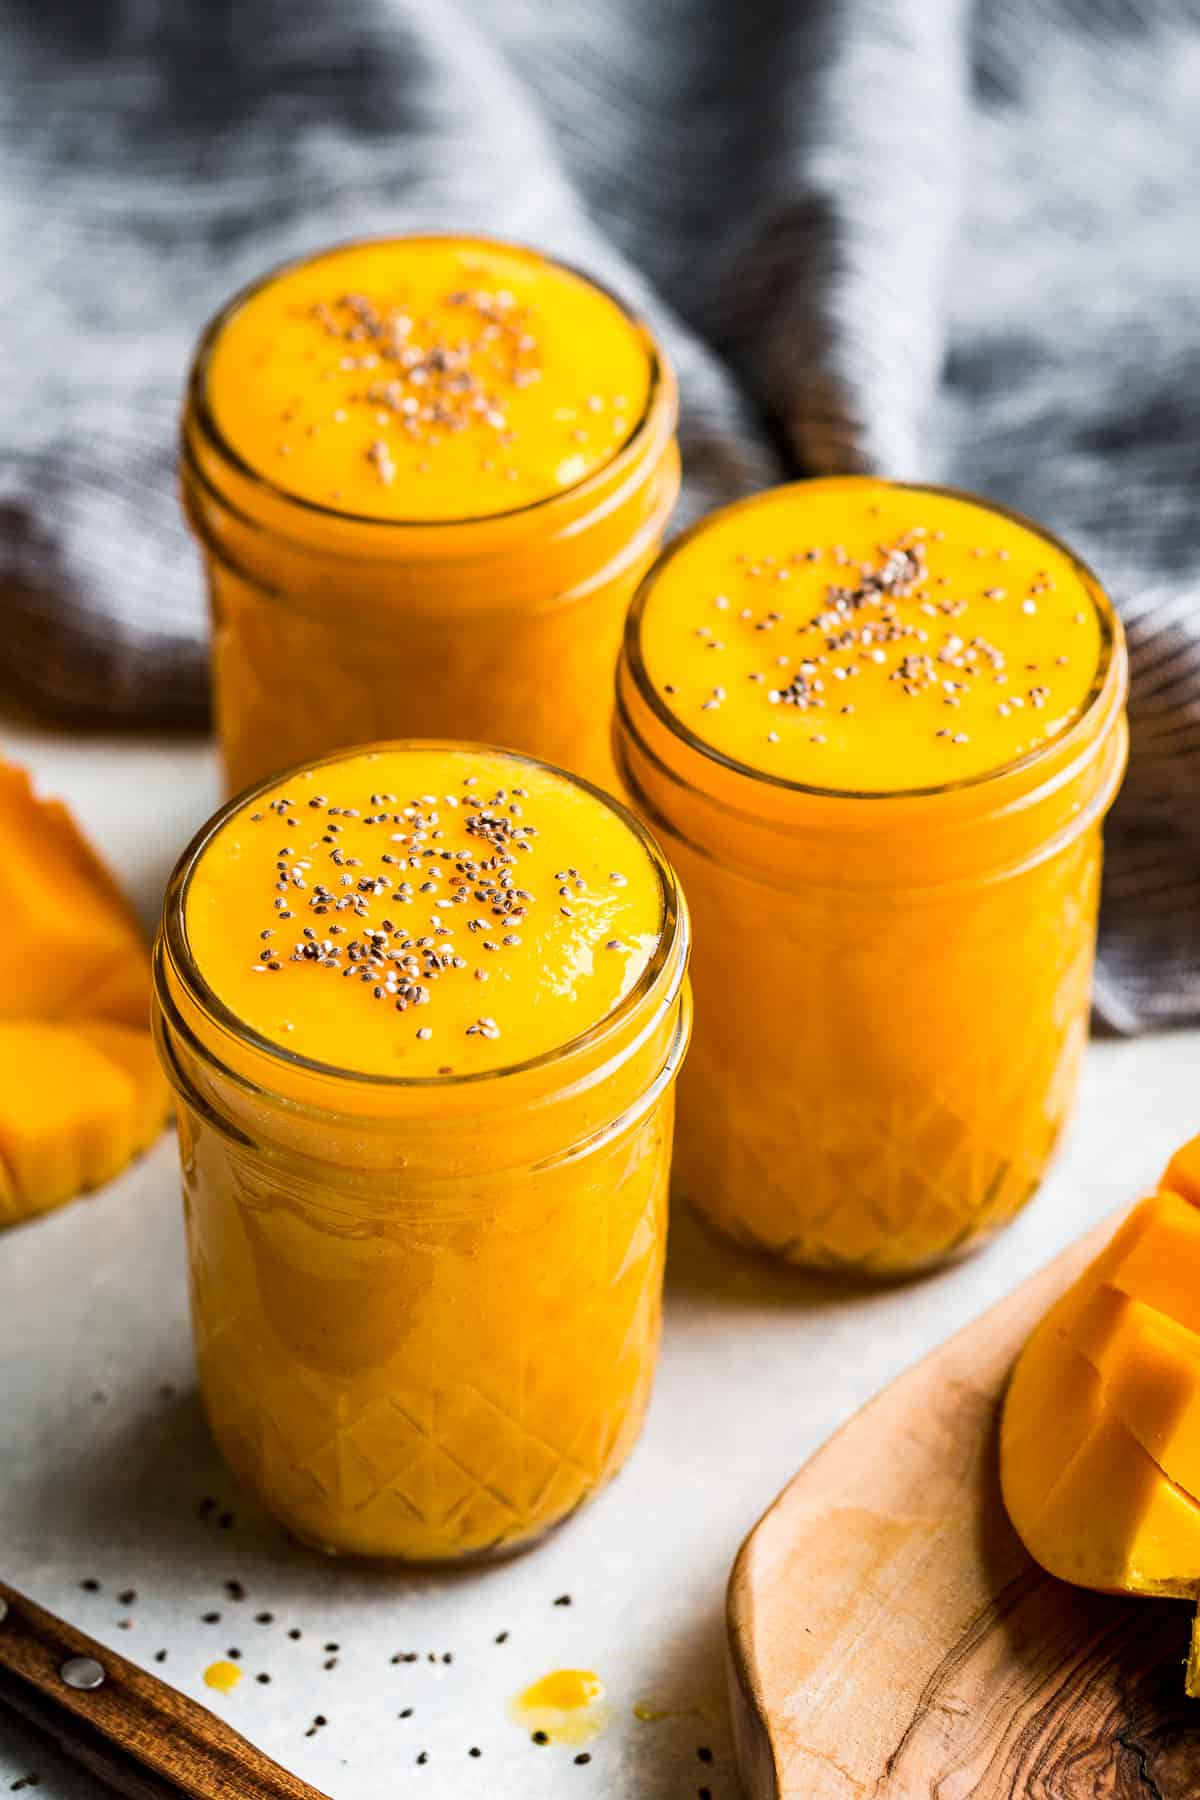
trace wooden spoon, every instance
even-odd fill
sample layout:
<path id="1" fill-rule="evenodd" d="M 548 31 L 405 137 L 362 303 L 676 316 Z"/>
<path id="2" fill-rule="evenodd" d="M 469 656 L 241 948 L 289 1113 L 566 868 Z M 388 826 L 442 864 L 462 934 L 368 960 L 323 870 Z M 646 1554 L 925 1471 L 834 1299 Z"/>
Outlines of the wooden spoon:
<path id="1" fill-rule="evenodd" d="M 208 1710 L 81 1633 L 0 1581 L 0 1702 L 28 1720 L 109 1787 L 132 1800 L 324 1800 L 324 1796 L 276 1764 Z"/>
<path id="2" fill-rule="evenodd" d="M 751 1533 L 736 1559 L 727 1596 L 731 1683 L 739 1764 L 749 1800 L 1129 1800 L 1194 1800 L 1200 1793 L 1200 1707 L 1183 1694 L 1190 1617 L 1187 1604 L 1103 1596 L 1057 1583 L 1030 1561 L 1008 1523 L 999 1494 L 995 1447 L 999 1408 L 1010 1365 L 1039 1317 L 1105 1244 L 1116 1222 L 1111 1219 L 869 1403 L 808 1462 Z"/>

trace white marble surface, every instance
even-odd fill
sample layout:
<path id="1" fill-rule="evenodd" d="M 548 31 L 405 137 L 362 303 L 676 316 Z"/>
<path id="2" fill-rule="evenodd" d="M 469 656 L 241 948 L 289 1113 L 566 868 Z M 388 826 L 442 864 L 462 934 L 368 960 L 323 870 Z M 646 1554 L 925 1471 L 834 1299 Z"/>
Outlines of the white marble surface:
<path id="1" fill-rule="evenodd" d="M 172 1138 L 106 1192 L 0 1240 L 0 1569 L 17 1585 L 137 1661 L 168 1651 L 162 1673 L 336 1800 L 376 1800 L 384 1793 L 422 1793 L 430 1800 L 539 1800 L 551 1796 L 694 1800 L 706 1786 L 715 1800 L 737 1793 L 724 1699 L 722 1611 L 726 1572 L 740 1539 L 780 1486 L 822 1439 L 880 1386 L 1025 1276 L 1086 1225 L 1147 1186 L 1176 1142 L 1200 1127 L 1200 1032 L 1091 1048 L 1080 1115 L 1041 1197 L 999 1243 L 953 1271 L 908 1287 L 861 1293 L 787 1276 L 718 1249 L 685 1217 L 673 1224 L 662 1370 L 646 1435 L 628 1470 L 595 1505 L 534 1553 L 492 1570 L 453 1576 L 386 1574 L 324 1562 L 290 1545 L 233 1487 L 210 1446 L 192 1383 Z M 208 747 L 191 741 L 73 738 L 0 719 L 0 742 L 74 805 L 151 917 L 173 855 L 214 802 L 217 781 Z M 560 1665 L 595 1668 L 610 1689 L 612 1717 L 582 1766 L 569 1750 L 536 1748 L 506 1714 L 510 1695 Z M 89 1800 L 101 1790 L 19 1727 L 0 1717 L 0 1791 L 37 1772 L 41 1800 Z M 225 1699 L 204 1689 L 201 1671 L 231 1646 L 241 1648 L 247 1678 Z M 237 1515 L 227 1531 L 196 1515 L 205 1494 Z M 330 1722 L 315 1738 L 303 1734 L 318 1711 Z M 243 1582 L 247 1599 L 230 1602 L 225 1581 Z M 420 1663 L 392 1665 L 400 1650 L 421 1651 Z M 667 1716 L 639 1721 L 636 1703 Z"/>

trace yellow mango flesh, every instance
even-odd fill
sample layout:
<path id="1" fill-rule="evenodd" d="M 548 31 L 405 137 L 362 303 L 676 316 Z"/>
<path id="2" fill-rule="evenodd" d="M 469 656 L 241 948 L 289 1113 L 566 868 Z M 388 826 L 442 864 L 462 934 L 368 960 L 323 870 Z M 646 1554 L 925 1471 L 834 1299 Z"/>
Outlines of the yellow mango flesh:
<path id="1" fill-rule="evenodd" d="M 135 1153 L 148 1146 L 157 1136 L 163 1125 L 165 1095 L 163 1079 L 150 1031 L 107 1020 L 79 1021 L 74 1028 L 74 1036 L 89 1045 L 113 1067 L 121 1072 L 133 1087 L 136 1103 L 132 1119 L 133 1147 Z"/>
<path id="2" fill-rule="evenodd" d="M 1030 1543 L 1022 1524 L 1037 1520 L 1062 1469 L 1082 1446 L 1103 1415 L 1100 1380 L 1086 1362 L 1071 1350 L 1053 1312 L 1034 1333 L 1014 1370 L 1004 1414 L 1002 1441 L 1002 1478 L 1005 1503 L 1020 1535 Z M 1047 1452 L 1048 1420 L 1056 1420 L 1053 1458 Z"/>
<path id="3" fill-rule="evenodd" d="M 1095 1278 L 1148 1306 L 1191 1331 L 1200 1333 L 1200 1210 L 1175 1194 L 1161 1193 L 1143 1202 L 1129 1223 L 1140 1222 L 1142 1229 L 1114 1243 L 1111 1263 L 1105 1255 L 1093 1267 Z"/>
<path id="4" fill-rule="evenodd" d="M 1084 1441 L 1037 1515 L 1026 1543 L 1036 1560 L 1057 1577 L 1089 1588 L 1165 1596 L 1192 1596 L 1200 1579 L 1200 1507 L 1167 1480 L 1155 1462 L 1115 1418 L 1106 1416 Z"/>
<path id="5" fill-rule="evenodd" d="M 1141 1203 L 1098 1257 L 1037 1327 L 1018 1359 L 1005 1402 L 1001 1428 L 1001 1486 L 1011 1521 L 1031 1555 L 1052 1574 L 1077 1584 L 1108 1591 L 1196 1598 L 1200 1593 L 1200 1216 L 1200 1137 L 1182 1148 L 1167 1167 L 1163 1190 Z"/>
<path id="6" fill-rule="evenodd" d="M 138 1093 L 129 1077 L 69 1026 L 23 1020 L 0 1022 L 0 1150 L 20 1195 L 37 1200 L 36 1210 L 57 1205 L 79 1191 L 111 1177 L 123 1166 L 132 1137 Z"/>
<path id="7" fill-rule="evenodd" d="M 136 919 L 114 880 L 60 802 L 38 800 L 25 771 L 0 761 L 0 857 L 5 897 L 5 931 L 0 942 L 0 1226 L 42 1213 L 112 1178 L 157 1135 L 167 1116 L 167 1089 L 155 1059 L 149 1028 L 150 986 L 148 955 Z"/>
<path id="8" fill-rule="evenodd" d="M 4 946 L 0 950 L 0 1018 L 59 1017 L 90 1010 L 89 997 L 96 984 L 105 987 L 119 971 L 128 981 L 131 967 L 136 968 L 143 1003 L 139 1024 L 149 1018 L 148 964 L 137 922 L 61 804 L 38 802 L 24 773 L 8 768 L 0 785 L 0 865 L 3 869 L 5 904 Z"/>
<path id="9" fill-rule="evenodd" d="M 1160 1182 L 1160 1188 L 1182 1196 L 1195 1204 L 1200 1204 L 1200 1134 L 1180 1148 L 1171 1159 Z"/>

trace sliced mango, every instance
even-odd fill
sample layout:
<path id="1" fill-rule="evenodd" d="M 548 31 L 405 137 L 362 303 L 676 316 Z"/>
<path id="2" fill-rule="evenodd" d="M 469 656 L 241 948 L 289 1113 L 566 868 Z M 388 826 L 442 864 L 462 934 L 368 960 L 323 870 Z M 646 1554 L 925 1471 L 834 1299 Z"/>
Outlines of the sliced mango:
<path id="1" fill-rule="evenodd" d="M 144 1031 L 149 1029 L 149 984 L 144 949 L 139 946 L 139 957 L 120 960 L 106 970 L 90 978 L 84 988 L 73 997 L 69 1007 L 69 1017 L 113 1021 Z"/>
<path id="2" fill-rule="evenodd" d="M 1103 1413 L 1100 1379 L 1084 1358 L 1072 1352 L 1054 1309 L 1036 1330 L 1015 1367 L 1004 1414 L 1001 1438 L 1001 1476 L 1006 1505 L 1013 1520 L 1036 1520 L 1065 1464 L 1078 1452 Z M 1054 1443 L 1054 1457 L 1045 1454 L 1048 1443 Z"/>
<path id="3" fill-rule="evenodd" d="M 36 1196 L 39 1210 L 57 1205 L 80 1190 L 113 1176 L 128 1159 L 138 1098 L 132 1079 L 69 1026 L 25 1020 L 0 1022 L 0 1151 L 19 1191 L 30 1201 Z"/>
<path id="4" fill-rule="evenodd" d="M 1001 1422 L 1001 1486 L 1010 1519 L 1033 1558 L 1059 1578 L 1100 1590 L 1200 1600 L 1200 1142 L 1197 1137 L 1175 1154 L 1163 1176 L 1163 1190 L 1140 1203 L 1103 1251 L 1035 1329 L 1013 1371 Z M 1200 1692 L 1200 1625 L 1189 1665 L 1188 1692 Z"/>
<path id="5" fill-rule="evenodd" d="M 148 954 L 135 915 L 114 880 L 60 802 L 39 800 L 25 771 L 0 760 L 0 859 L 5 891 L 5 930 L 0 943 L 0 1225 L 42 1213 L 113 1177 L 159 1133 L 168 1112 L 167 1088 L 155 1060 L 149 1028 L 151 991 Z"/>
<path id="6" fill-rule="evenodd" d="M 15 1180 L 6 1163 L 0 1157 L 0 1227 L 21 1215 L 21 1210 Z"/>
<path id="7" fill-rule="evenodd" d="M 1193 1497 L 1200 1497 L 1200 1338 L 1162 1314 L 1103 1285 L 1087 1295 L 1088 1303 L 1068 1333 L 1071 1344 L 1085 1357 L 1101 1382 L 1105 1410 L 1123 1426 L 1173 1483 Z"/>
<path id="8" fill-rule="evenodd" d="M 132 1122 L 133 1152 L 137 1153 L 152 1143 L 162 1129 L 167 1103 L 166 1084 L 149 1031 L 106 1020 L 81 1020 L 74 1027 L 75 1035 L 100 1053 L 110 1065 L 122 1071 L 133 1085 L 136 1101 Z"/>
<path id="9" fill-rule="evenodd" d="M 1193 1596 L 1200 1581 L 1200 1507 L 1165 1478 L 1155 1462 L 1115 1417 L 1106 1414 L 1095 1426 L 1061 1474 L 1038 1513 L 1026 1543 L 1037 1561 L 1062 1580 L 1105 1590 L 1168 1596 Z"/>
<path id="10" fill-rule="evenodd" d="M 38 801 L 26 776 L 9 765 L 0 790 L 0 841 L 5 901 L 4 949 L 0 950 L 0 1018 L 61 1017 L 87 1005 L 88 989 L 97 982 L 107 985 L 116 970 L 137 972 L 140 996 L 138 1024 L 149 1019 L 150 992 L 145 945 L 130 909 L 60 803 Z"/>
<path id="11" fill-rule="evenodd" d="M 1194 1332 L 1200 1330 L 1200 1209 L 1174 1193 L 1158 1193 L 1140 1205 L 1119 1238 L 1083 1278 L 1100 1279 L 1121 1292 L 1142 1302 Z"/>
<path id="12" fill-rule="evenodd" d="M 1159 1184 L 1161 1189 L 1175 1193 L 1200 1206 L 1200 1134 L 1176 1150 L 1168 1165 Z"/>

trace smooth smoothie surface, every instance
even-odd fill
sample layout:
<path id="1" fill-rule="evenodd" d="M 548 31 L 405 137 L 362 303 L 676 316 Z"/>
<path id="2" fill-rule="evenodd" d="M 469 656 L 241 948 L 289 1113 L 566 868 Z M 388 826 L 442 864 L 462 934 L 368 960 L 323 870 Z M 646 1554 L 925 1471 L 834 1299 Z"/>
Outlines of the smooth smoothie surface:
<path id="1" fill-rule="evenodd" d="M 673 718 L 704 747 L 764 775 L 825 790 L 877 793 L 933 788 L 993 773 L 1059 735 L 1079 717 L 1093 693 L 1102 652 L 1102 627 L 1091 577 L 1063 547 L 1016 519 L 950 493 L 854 478 L 794 484 L 752 499 L 703 523 L 660 563 L 649 586 L 640 623 L 640 649 L 650 683 Z"/>
<path id="2" fill-rule="evenodd" d="M 474 239 L 419 237 L 351 244 L 282 270 L 237 303 L 216 336 L 206 374 L 207 401 L 220 434 L 242 463 L 294 498 L 344 514 L 396 521 L 459 521 L 507 513 L 566 491 L 612 460 L 642 422 L 651 389 L 651 360 L 641 328 L 608 294 L 573 271 L 534 252 Z"/>
<path id="3" fill-rule="evenodd" d="M 192 870 L 184 905 L 191 956 L 211 991 L 245 1029 L 294 1055 L 365 1076 L 435 1077 L 504 1069 L 562 1048 L 609 1015 L 637 983 L 657 948 L 665 916 L 661 878 L 643 842 L 623 816 L 598 795 L 541 765 L 500 752 L 401 746 L 337 757 L 254 795 L 214 832 Z"/>

